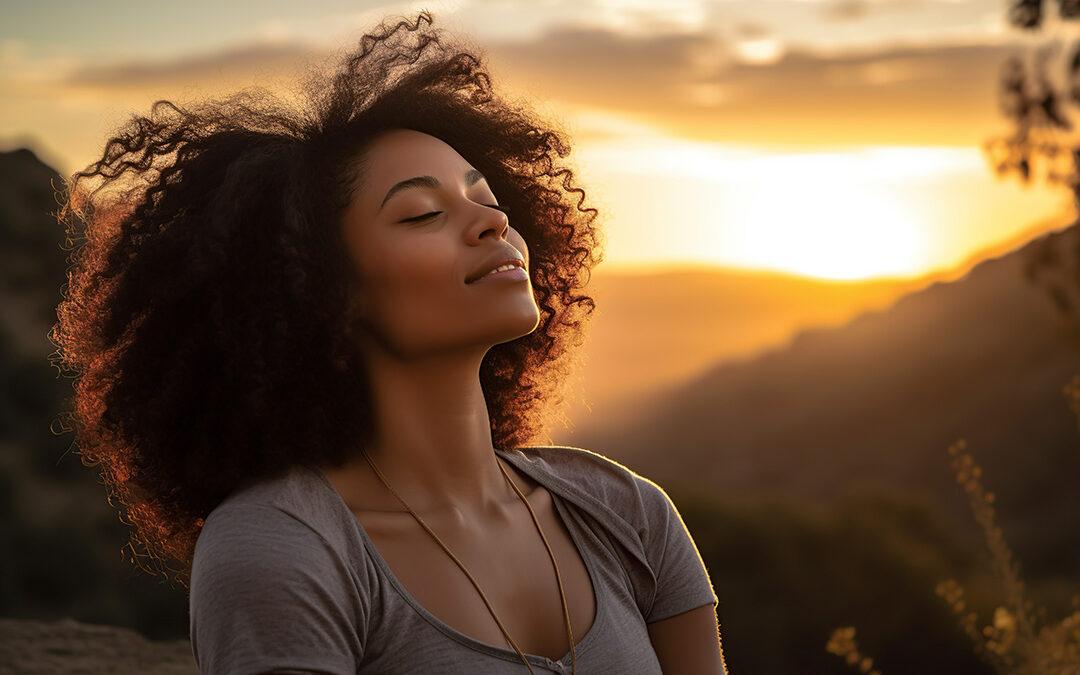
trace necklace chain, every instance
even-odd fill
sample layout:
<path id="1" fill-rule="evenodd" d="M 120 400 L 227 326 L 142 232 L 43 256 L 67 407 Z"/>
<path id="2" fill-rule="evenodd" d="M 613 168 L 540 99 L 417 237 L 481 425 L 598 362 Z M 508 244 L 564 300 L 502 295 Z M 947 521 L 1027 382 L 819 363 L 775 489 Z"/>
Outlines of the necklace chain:
<path id="1" fill-rule="evenodd" d="M 479 585 L 464 565 L 435 533 L 391 486 L 365 450 L 363 455 L 382 482 L 431 537 L 435 540 L 463 571 L 474 586 L 508 642 L 514 649 L 525 664 L 531 674 L 535 672 L 522 651 L 512 639 Z M 576 675 L 576 651 L 570 618 L 561 577 L 556 560 L 548 541 L 530 504 L 497 458 L 496 462 L 505 478 L 527 508 L 547 550 L 554 567 L 560 594 L 567 631 L 572 662 L 571 673 Z"/>

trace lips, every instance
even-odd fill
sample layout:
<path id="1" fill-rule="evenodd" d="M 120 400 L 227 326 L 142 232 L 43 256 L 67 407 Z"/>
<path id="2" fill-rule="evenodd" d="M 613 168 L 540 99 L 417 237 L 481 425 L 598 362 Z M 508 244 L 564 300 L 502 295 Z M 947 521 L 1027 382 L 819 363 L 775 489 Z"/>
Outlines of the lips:
<path id="1" fill-rule="evenodd" d="M 499 253 L 494 257 L 485 262 L 481 267 L 464 280 L 466 284 L 472 283 L 497 268 L 504 265 L 511 264 L 516 265 L 524 269 L 525 265 L 523 259 L 517 255 L 503 253 Z"/>

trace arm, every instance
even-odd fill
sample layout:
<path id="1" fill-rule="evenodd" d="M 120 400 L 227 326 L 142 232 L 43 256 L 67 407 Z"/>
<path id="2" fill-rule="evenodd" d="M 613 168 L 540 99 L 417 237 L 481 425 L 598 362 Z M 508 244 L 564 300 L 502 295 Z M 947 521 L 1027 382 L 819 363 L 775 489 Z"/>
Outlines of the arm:
<path id="1" fill-rule="evenodd" d="M 727 675 L 715 610 L 712 605 L 706 605 L 646 625 L 651 641 L 665 675 Z"/>
<path id="2" fill-rule="evenodd" d="M 651 601 L 642 612 L 655 651 L 665 674 L 683 675 L 727 675 L 715 609 L 718 601 L 706 568 L 694 541 L 679 512 L 668 494 L 656 484 L 637 474 L 636 482 L 644 513 L 643 545 L 656 583 Z"/>

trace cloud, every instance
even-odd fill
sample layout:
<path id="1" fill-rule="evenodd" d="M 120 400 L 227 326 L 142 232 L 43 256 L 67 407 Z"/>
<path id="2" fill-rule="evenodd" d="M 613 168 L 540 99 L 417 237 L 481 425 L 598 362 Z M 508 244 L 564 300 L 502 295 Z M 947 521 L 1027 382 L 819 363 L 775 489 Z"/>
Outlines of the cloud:
<path id="1" fill-rule="evenodd" d="M 822 17 L 828 20 L 837 21 L 850 21 L 864 18 L 869 13 L 869 3 L 864 0 L 837 0 L 826 4 L 821 11 Z"/>
<path id="2" fill-rule="evenodd" d="M 747 62 L 745 51 L 746 37 L 762 35 L 763 27 L 739 28 L 740 40 L 727 41 L 711 31 L 629 34 L 602 27 L 555 25 L 529 38 L 482 42 L 496 84 L 559 106 L 595 111 L 626 122 L 622 130 L 639 125 L 694 139 L 775 143 L 858 143 L 875 142 L 977 144 L 988 128 L 999 122 L 996 101 L 1000 64 L 1015 47 L 1008 44 L 945 44 L 914 46 L 882 46 L 878 50 L 834 54 L 818 52 L 796 45 L 778 45 L 769 59 Z M 155 63 L 127 63 L 81 68 L 71 73 L 65 83 L 68 87 L 102 89 L 206 87 L 215 82 L 244 87 L 260 77 L 293 77 L 314 60 L 327 60 L 332 51 L 293 42 L 274 42 Z"/>
<path id="3" fill-rule="evenodd" d="M 965 144 L 978 142 L 998 120 L 997 90 L 1001 65 L 1016 47 L 1006 44 L 965 45 L 887 46 L 878 51 L 853 54 L 825 54 L 790 46 L 782 58 L 766 66 L 734 62 L 717 69 L 712 81 L 738 93 L 713 110 L 712 124 L 736 134 L 773 139 L 819 136 L 823 140 L 847 138 L 856 141 Z M 703 122 L 707 116 L 694 115 Z"/>
<path id="4" fill-rule="evenodd" d="M 992 129 L 1005 123 L 996 108 L 1001 64 L 1018 47 L 999 39 L 984 43 L 884 45 L 855 52 L 827 53 L 789 44 L 778 50 L 775 60 L 746 61 L 741 42 L 726 42 L 707 34 L 631 38 L 608 31 L 555 28 L 532 42 L 499 45 L 491 53 L 516 81 L 538 82 L 547 97 L 616 111 L 675 134 L 706 140 L 775 143 L 905 143 L 978 144 Z"/>
<path id="5" fill-rule="evenodd" d="M 557 26 L 530 41 L 493 43 L 489 50 L 496 68 L 504 69 L 513 77 L 537 82 L 539 86 L 563 98 L 589 104 L 634 108 L 675 97 L 681 84 L 700 75 L 704 68 L 712 69 L 714 62 L 700 56 L 718 48 L 717 40 L 703 32 L 632 36 L 601 28 L 568 26 Z"/>
<path id="6" fill-rule="evenodd" d="M 747 21 L 743 21 L 734 25 L 731 32 L 738 39 L 745 39 L 750 40 L 766 38 L 771 36 L 772 32 L 770 28 L 762 23 Z"/>
<path id="7" fill-rule="evenodd" d="M 507 16 L 527 15 L 531 20 L 538 8 L 543 11 L 543 18 L 536 26 L 540 30 L 554 25 L 572 23 L 580 27 L 592 27 L 611 30 L 626 35 L 641 35 L 659 32 L 690 32 L 702 30 L 708 21 L 712 4 L 711 0 L 609 0 L 531 0 L 527 3 L 516 0 L 472 0 L 461 5 L 461 15 L 469 26 L 480 25 L 495 29 L 484 31 L 484 38 L 507 34 L 508 25 L 493 26 L 484 20 L 493 10 L 507 12 Z"/>
<path id="8" fill-rule="evenodd" d="M 913 9 L 928 7 L 932 9 L 934 5 L 958 4 L 966 0 L 828 0 L 822 3 L 820 14 L 826 20 L 839 22 L 860 20 L 881 12 Z"/>
<path id="9" fill-rule="evenodd" d="M 13 97 L 24 92 L 34 92 L 42 87 L 51 86 L 57 78 L 57 74 L 70 70 L 75 62 L 74 57 L 58 55 L 51 55 L 35 58 L 29 55 L 28 45 L 25 41 L 9 38 L 0 40 L 0 90 Z"/>
<path id="10" fill-rule="evenodd" d="M 210 85 L 217 81 L 246 79 L 259 74 L 266 74 L 298 72 L 303 64 L 325 56 L 324 51 L 293 42 L 279 41 L 267 41 L 209 53 L 156 62 L 123 62 L 111 64 L 84 66 L 73 70 L 60 82 L 63 86 L 104 90 L 191 84 Z"/>

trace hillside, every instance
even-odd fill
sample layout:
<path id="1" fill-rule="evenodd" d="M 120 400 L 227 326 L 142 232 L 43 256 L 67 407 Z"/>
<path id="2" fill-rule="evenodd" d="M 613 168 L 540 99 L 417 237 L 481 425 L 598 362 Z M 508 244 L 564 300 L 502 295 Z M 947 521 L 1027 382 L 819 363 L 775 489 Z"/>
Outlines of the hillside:
<path id="1" fill-rule="evenodd" d="M 774 272 L 712 266 L 666 266 L 646 270 L 597 267 L 586 292 L 596 300 L 597 308 L 579 355 L 583 364 L 568 388 L 566 414 L 572 428 L 589 426 L 594 418 L 606 424 L 619 425 L 624 414 L 635 416 L 635 400 L 652 391 L 692 378 L 716 363 L 747 358 L 784 345 L 800 330 L 842 326 L 864 312 L 885 309 L 904 295 L 965 276 L 978 262 L 1006 254 L 1043 234 L 1066 227 L 1074 218 L 1067 212 L 1058 217 L 1035 222 L 1008 239 L 975 251 L 957 265 L 918 276 L 847 281 L 820 279 Z M 564 441 L 574 435 L 557 426 L 550 432 Z"/>
<path id="2" fill-rule="evenodd" d="M 886 490 L 923 497 L 951 516 L 962 531 L 974 530 L 964 498 L 947 467 L 946 447 L 961 436 L 984 468 L 987 486 L 996 492 L 1005 531 L 1030 570 L 1066 574 L 1080 570 L 1080 541 L 1062 535 L 1080 528 L 1080 493 L 1074 486 L 1080 471 L 1080 443 L 1076 422 L 1060 390 L 1080 368 L 1080 353 L 1066 323 L 1056 312 L 1048 294 L 1023 277 L 1024 262 L 1045 242 L 1063 252 L 1076 247 L 1077 226 L 1048 234 L 1010 253 L 981 262 L 960 279 L 936 283 L 905 296 L 886 308 L 865 312 L 842 326 L 802 331 L 787 343 L 758 356 L 721 362 L 690 379 L 625 403 L 626 416 L 615 425 L 600 417 L 574 435 L 572 442 L 617 458 L 659 482 L 686 482 L 720 496 L 773 496 L 826 500 L 854 490 Z"/>

